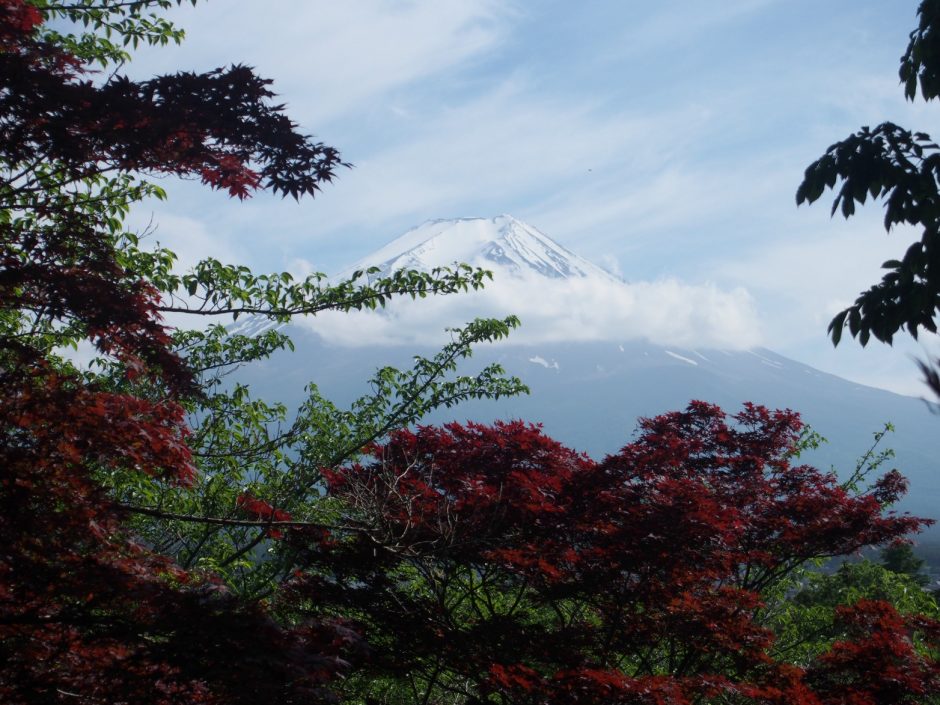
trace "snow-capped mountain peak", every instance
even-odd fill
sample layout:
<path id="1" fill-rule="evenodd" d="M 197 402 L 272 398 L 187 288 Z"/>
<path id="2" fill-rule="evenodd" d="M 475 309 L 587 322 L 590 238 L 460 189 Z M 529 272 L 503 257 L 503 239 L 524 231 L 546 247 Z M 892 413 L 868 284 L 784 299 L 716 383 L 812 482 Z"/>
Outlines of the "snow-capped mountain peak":
<path id="1" fill-rule="evenodd" d="M 378 267 L 382 275 L 401 269 L 427 270 L 460 262 L 492 270 L 502 276 L 525 277 L 536 275 L 552 279 L 591 278 L 619 281 L 613 275 L 562 246 L 534 227 L 507 214 L 491 218 L 468 218 L 429 221 L 410 230 L 400 237 L 344 270 L 340 276 L 347 276 L 357 270 Z"/>
<path id="2" fill-rule="evenodd" d="M 448 329 L 479 317 L 504 318 L 512 313 L 524 322 L 512 339 L 529 343 L 643 339 L 683 349 L 702 347 L 740 350 L 760 344 L 760 324 L 753 302 L 745 289 L 725 291 L 711 284 L 690 285 L 673 278 L 627 282 L 563 247 L 537 229 L 510 216 L 427 221 L 330 278 L 333 283 L 347 280 L 355 273 L 377 268 L 368 278 L 372 282 L 400 270 L 428 271 L 461 263 L 491 271 L 494 277 L 482 289 L 417 301 L 407 297 L 392 297 L 380 310 L 348 311 L 324 311 L 302 323 L 336 344 L 351 346 L 440 340 Z M 272 321 L 239 320 L 232 330 L 254 335 L 275 325 Z"/>

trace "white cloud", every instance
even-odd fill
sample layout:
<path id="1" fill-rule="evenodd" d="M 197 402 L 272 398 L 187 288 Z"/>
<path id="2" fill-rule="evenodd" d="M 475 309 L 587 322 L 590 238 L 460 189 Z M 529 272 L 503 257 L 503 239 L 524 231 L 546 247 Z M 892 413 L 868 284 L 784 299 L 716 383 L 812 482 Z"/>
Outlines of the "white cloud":
<path id="1" fill-rule="evenodd" d="M 834 314 L 852 304 L 857 295 L 879 281 L 884 273 L 880 266 L 886 260 L 900 257 L 916 235 L 912 228 L 896 227 L 888 237 L 880 226 L 881 214 L 877 208 L 865 210 L 847 223 L 838 216 L 830 221 L 826 204 L 822 204 L 790 220 L 795 226 L 786 240 L 763 244 L 759 247 L 709 263 L 709 270 L 718 280 L 746 287 L 764 302 L 764 313 L 775 320 L 774 332 L 769 335 L 769 344 L 774 345 L 826 336 L 825 329 Z"/>
<path id="2" fill-rule="evenodd" d="M 446 335 L 444 328 L 458 326 L 475 317 L 504 317 L 513 313 L 522 319 L 522 326 L 510 336 L 510 342 L 587 341 L 644 338 L 656 343 L 686 348 L 694 347 L 747 348 L 761 343 L 761 332 L 753 300 L 744 289 L 724 290 L 709 284 L 693 286 L 671 279 L 626 284 L 595 279 L 549 280 L 538 278 L 506 278 L 490 283 L 484 291 L 455 296 L 393 301 L 384 311 L 323 314 L 301 322 L 333 343 L 351 346 L 379 344 L 438 344 Z"/>
<path id="3" fill-rule="evenodd" d="M 600 256 L 599 261 L 602 267 L 607 271 L 622 279 L 623 275 L 619 260 L 615 255 L 605 253 Z"/>

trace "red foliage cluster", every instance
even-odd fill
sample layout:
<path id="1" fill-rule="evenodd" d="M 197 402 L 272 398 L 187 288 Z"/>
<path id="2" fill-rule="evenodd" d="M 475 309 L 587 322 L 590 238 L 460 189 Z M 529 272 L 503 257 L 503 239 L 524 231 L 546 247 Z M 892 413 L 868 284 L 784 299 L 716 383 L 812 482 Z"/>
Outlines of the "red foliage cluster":
<path id="1" fill-rule="evenodd" d="M 374 447 L 373 455 L 384 462 L 369 466 L 323 471 L 331 491 L 371 513 L 369 518 L 373 525 L 409 544 L 432 543 L 444 551 L 446 546 L 458 546 L 461 554 L 481 561 L 492 557 L 487 535 L 497 537 L 502 545 L 507 534 L 513 534 L 512 546 L 517 549 L 528 541 L 551 532 L 552 519 L 564 510 L 560 492 L 576 471 L 588 467 L 591 461 L 538 432 L 538 428 L 518 421 L 485 426 L 477 424 L 422 428 L 419 434 L 399 430 L 387 445 Z"/>
<path id="2" fill-rule="evenodd" d="M 92 217 L 73 212 L 63 214 L 55 226 L 32 228 L 19 221 L 4 226 L 0 238 L 0 311 L 30 312 L 37 316 L 83 326 L 86 336 L 102 352 L 121 360 L 131 372 L 158 378 L 173 393 L 189 394 L 194 392 L 191 376 L 179 359 L 168 348 L 170 337 L 157 312 L 159 294 L 147 283 L 139 280 L 119 266 L 113 248 Z M 22 346 L 18 338 L 4 338 L 3 343 L 11 350 Z"/>
<path id="3" fill-rule="evenodd" d="M 334 151 L 297 134 L 278 106 L 269 106 L 267 84 L 242 67 L 202 75 L 180 74 L 137 84 L 119 76 L 98 85 L 84 77 L 79 61 L 37 38 L 43 14 L 24 0 L 0 0 L 0 162 L 5 165 L 0 200 L 0 362 L 0 673 L 0 701 L 7 703 L 308 703 L 331 698 L 325 687 L 346 664 L 341 657 L 358 638 L 335 620 L 311 620 L 286 628 L 275 622 L 261 605 L 240 603 L 210 576 L 189 574 L 138 543 L 126 532 L 123 514 L 108 500 L 101 481 L 111 473 L 145 473 L 166 482 L 186 485 L 195 481 L 181 399 L 196 392 L 188 366 L 169 349 L 170 336 L 157 315 L 158 291 L 120 266 L 106 202 L 100 209 L 73 207 L 71 188 L 83 177 L 134 170 L 196 176 L 241 198 L 259 186 L 295 196 L 312 193 L 338 160 Z M 123 363 L 129 379 L 147 378 L 165 397 L 119 394 L 57 365 L 47 356 L 51 341 L 33 331 L 53 332 L 68 326 Z"/>
<path id="4" fill-rule="evenodd" d="M 18 45 L 22 44 L 22 38 L 30 33 L 43 22 L 42 14 L 34 7 L 21 0 L 5 0 L 0 6 L 0 39 L 4 43 L 0 46 L 5 50 L 18 50 Z"/>
<path id="5" fill-rule="evenodd" d="M 761 624 L 762 592 L 807 559 L 851 553 L 864 546 L 892 540 L 922 526 L 922 520 L 884 513 L 884 505 L 903 491 L 903 481 L 892 472 L 866 494 L 850 495 L 831 474 L 790 462 L 801 425 L 797 414 L 750 405 L 731 418 L 716 406 L 694 401 L 687 410 L 642 421 L 639 438 L 598 464 L 562 446 L 522 422 L 402 430 L 373 451 L 374 462 L 329 474 L 329 491 L 355 508 L 348 519 L 358 530 L 309 548 L 307 573 L 293 589 L 362 614 L 367 635 L 389 646 L 373 660 L 377 672 L 395 676 L 435 672 L 438 686 L 455 689 L 471 700 L 497 695 L 508 703 L 692 703 L 720 695 L 767 703 L 882 703 L 880 677 L 894 682 L 893 702 L 920 702 L 936 688 L 937 663 L 915 653 L 900 617 L 886 604 L 873 618 L 868 604 L 844 612 L 849 624 L 868 623 L 808 670 L 772 658 L 773 634 Z M 864 676 L 872 658 L 886 658 L 888 651 L 906 677 Z M 844 699 L 844 683 L 855 682 L 874 699 Z M 937 629 L 940 625 L 924 622 L 917 629 Z"/>
<path id="6" fill-rule="evenodd" d="M 281 522 L 290 521 L 291 516 L 288 512 L 276 509 L 267 502 L 257 498 L 244 491 L 236 500 L 236 505 L 241 509 L 259 519 L 267 519 L 276 522 Z"/>
<path id="7" fill-rule="evenodd" d="M 839 608 L 838 616 L 846 632 L 846 638 L 833 644 L 831 651 L 823 656 L 810 672 L 809 679 L 819 689 L 826 693 L 824 705 L 893 705 L 899 703 L 925 701 L 940 693 L 940 662 L 915 652 L 908 635 L 915 630 L 924 635 L 935 654 L 940 652 L 940 623 L 919 617 L 903 617 L 886 602 L 863 600 L 851 608 Z"/>
<path id="8" fill-rule="evenodd" d="M 252 496 L 249 492 L 244 492 L 236 498 L 236 506 L 257 520 L 266 520 L 272 522 L 287 522 L 291 520 L 291 514 L 283 510 L 277 509 L 267 502 Z M 270 528 L 267 533 L 268 537 L 276 540 L 284 537 L 283 531 L 277 528 Z"/>
<path id="9" fill-rule="evenodd" d="M 79 696 L 89 702 L 204 703 L 310 702 L 330 698 L 326 686 L 344 665 L 341 655 L 355 645 L 357 637 L 339 624 L 312 620 L 289 629 L 277 625 L 259 605 L 241 604 L 207 576 L 191 575 L 134 542 L 122 527 L 122 515 L 111 506 L 98 480 L 103 472 L 136 471 L 159 475 L 170 482 L 189 483 L 194 479 L 180 406 L 97 390 L 35 361 L 20 358 L 20 367 L 0 371 L 0 428 L 4 436 L 0 449 L 0 545 L 4 546 L 0 559 L 0 701 L 7 703 L 70 702 Z"/>
<path id="10" fill-rule="evenodd" d="M 342 163 L 337 151 L 298 133 L 280 105 L 271 104 L 270 81 L 256 76 L 251 69 L 240 65 L 201 74 L 182 73 L 136 82 L 118 75 L 99 85 L 83 75 L 80 64 L 57 47 L 38 40 L 32 32 L 38 22 L 36 9 L 22 0 L 0 2 L 0 25 L 5 27 L 0 63 L 5 89 L 0 94 L 0 159 L 12 164 L 27 163 L 37 157 L 65 165 L 75 177 L 112 169 L 194 175 L 214 188 L 227 189 L 231 195 L 243 198 L 259 187 L 290 196 L 313 195 Z"/>

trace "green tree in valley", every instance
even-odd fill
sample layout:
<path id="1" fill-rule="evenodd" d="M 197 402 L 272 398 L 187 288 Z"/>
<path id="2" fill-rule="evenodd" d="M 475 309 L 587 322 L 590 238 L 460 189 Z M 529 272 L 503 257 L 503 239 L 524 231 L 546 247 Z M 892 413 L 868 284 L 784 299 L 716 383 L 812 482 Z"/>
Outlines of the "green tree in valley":
<path id="1" fill-rule="evenodd" d="M 910 544 L 906 543 L 897 543 L 884 547 L 880 553 L 881 565 L 886 569 L 894 573 L 907 576 L 918 585 L 923 586 L 929 582 L 929 577 L 922 572 L 925 561 L 916 557 Z"/>

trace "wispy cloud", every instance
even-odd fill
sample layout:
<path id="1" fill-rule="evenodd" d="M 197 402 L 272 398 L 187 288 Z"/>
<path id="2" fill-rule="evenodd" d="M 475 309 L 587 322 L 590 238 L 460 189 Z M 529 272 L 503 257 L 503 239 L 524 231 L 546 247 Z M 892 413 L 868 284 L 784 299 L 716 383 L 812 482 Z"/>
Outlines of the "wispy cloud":
<path id="1" fill-rule="evenodd" d="M 276 91 L 289 102 L 293 119 L 317 130 L 334 119 L 355 112 L 369 112 L 389 103 L 386 96 L 398 88 L 455 70 L 496 46 L 506 35 L 507 23 L 513 16 L 512 4 L 493 0 L 438 0 L 434 2 L 362 0 L 353 3 L 313 2 L 309 0 L 285 0 L 267 3 L 207 3 L 194 10 L 184 7 L 176 12 L 177 22 L 187 30 L 187 40 L 181 49 L 144 51 L 134 70 L 167 70 L 180 64 L 206 68 L 238 61 L 255 67 L 261 75 L 277 78 Z"/>

